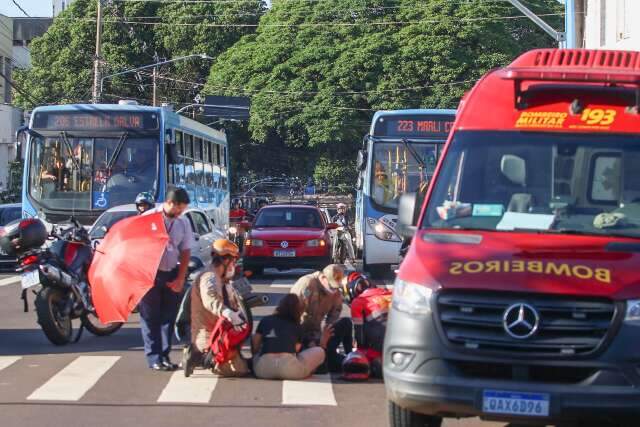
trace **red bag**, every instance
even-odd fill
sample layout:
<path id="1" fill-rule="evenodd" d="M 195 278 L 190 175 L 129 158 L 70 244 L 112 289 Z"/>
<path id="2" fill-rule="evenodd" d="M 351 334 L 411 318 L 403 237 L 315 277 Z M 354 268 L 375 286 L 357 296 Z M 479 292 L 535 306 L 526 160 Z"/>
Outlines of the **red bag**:
<path id="1" fill-rule="evenodd" d="M 209 345 L 216 364 L 221 365 L 233 359 L 237 355 L 238 347 L 249 335 L 252 327 L 246 322 L 240 331 L 234 330 L 232 324 L 224 318 L 220 316 L 211 334 Z"/>

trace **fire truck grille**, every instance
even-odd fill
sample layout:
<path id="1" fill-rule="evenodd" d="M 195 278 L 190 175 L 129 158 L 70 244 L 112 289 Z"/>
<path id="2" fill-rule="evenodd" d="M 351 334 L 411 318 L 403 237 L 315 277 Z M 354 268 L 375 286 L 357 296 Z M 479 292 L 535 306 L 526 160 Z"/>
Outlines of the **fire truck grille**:
<path id="1" fill-rule="evenodd" d="M 587 354 L 596 351 L 605 343 L 613 325 L 616 313 L 620 311 L 612 301 L 604 298 L 580 298 L 551 295 L 458 291 L 446 291 L 439 294 L 437 298 L 437 314 L 443 335 L 453 346 L 473 350 L 515 353 L 526 355 L 547 355 L 574 356 Z"/>

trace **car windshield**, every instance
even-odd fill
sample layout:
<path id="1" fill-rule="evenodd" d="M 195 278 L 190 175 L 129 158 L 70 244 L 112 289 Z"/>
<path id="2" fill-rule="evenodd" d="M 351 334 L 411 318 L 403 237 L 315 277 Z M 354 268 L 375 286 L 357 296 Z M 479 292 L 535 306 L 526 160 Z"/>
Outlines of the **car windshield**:
<path id="1" fill-rule="evenodd" d="M 66 137 L 62 134 L 58 137 L 36 138 L 32 140 L 29 170 L 29 195 L 45 208 L 56 209 L 104 210 L 114 206 L 131 203 L 138 193 L 145 191 L 155 194 L 157 188 L 158 166 L 158 141 L 152 138 L 86 138 Z"/>
<path id="2" fill-rule="evenodd" d="M 136 215 L 136 211 L 116 211 L 112 212 L 106 212 L 98 218 L 99 219 L 95 222 L 90 231 L 90 235 L 91 239 L 99 239 L 104 238 L 105 234 L 105 227 L 107 231 L 112 228 L 114 224 L 123 219 Z"/>
<path id="3" fill-rule="evenodd" d="M 400 142 L 386 143 L 376 142 L 373 146 L 373 164 L 371 188 L 371 196 L 375 204 L 385 210 L 393 210 L 397 209 L 399 198 L 404 192 L 416 192 L 422 183 L 428 181 L 434 172 L 437 156 L 437 144 L 431 144 L 408 142 L 412 146 L 426 168 L 421 167 L 409 150 Z"/>
<path id="4" fill-rule="evenodd" d="M 268 208 L 260 211 L 256 219 L 254 226 L 258 228 L 265 227 L 283 227 L 312 228 L 317 229 L 323 227 L 319 213 L 313 209 L 297 208 Z"/>
<path id="5" fill-rule="evenodd" d="M 522 231 L 640 237 L 640 175 L 636 172 L 640 161 L 640 138 L 636 136 L 625 136 L 589 134 L 562 134 L 511 132 L 462 132 L 457 133 L 447 154 L 431 195 L 422 228 L 453 228 L 510 231 Z"/>

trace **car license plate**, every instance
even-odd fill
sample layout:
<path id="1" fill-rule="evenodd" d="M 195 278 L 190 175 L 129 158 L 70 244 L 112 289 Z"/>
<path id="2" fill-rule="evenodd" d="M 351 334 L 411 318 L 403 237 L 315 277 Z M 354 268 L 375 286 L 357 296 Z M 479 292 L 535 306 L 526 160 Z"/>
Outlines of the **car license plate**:
<path id="1" fill-rule="evenodd" d="M 295 250 L 275 250 L 274 252 L 274 256 L 277 257 L 294 257 L 297 255 L 296 254 Z"/>
<path id="2" fill-rule="evenodd" d="M 38 270 L 34 270 L 23 274 L 22 273 L 21 280 L 22 289 L 27 289 L 40 284 L 39 272 Z"/>
<path id="3" fill-rule="evenodd" d="M 483 394 L 483 413 L 545 417 L 549 416 L 549 409 L 550 399 L 548 394 L 538 393 L 527 393 L 491 390 L 485 390 Z"/>

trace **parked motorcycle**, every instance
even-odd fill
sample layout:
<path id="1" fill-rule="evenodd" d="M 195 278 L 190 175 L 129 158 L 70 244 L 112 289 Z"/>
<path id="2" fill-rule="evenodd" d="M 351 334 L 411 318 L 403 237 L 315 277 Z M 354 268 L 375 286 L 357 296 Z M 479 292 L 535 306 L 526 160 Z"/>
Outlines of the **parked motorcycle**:
<path id="1" fill-rule="evenodd" d="M 348 228 L 341 226 L 336 229 L 336 235 L 334 240 L 333 257 L 334 262 L 338 264 L 344 264 L 347 259 L 348 255 L 348 251 L 343 239 L 350 239 L 353 243 L 352 235 Z"/>
<path id="2" fill-rule="evenodd" d="M 4 233 L 0 238 L 0 248 L 18 259 L 17 271 L 21 273 L 22 295 L 25 313 L 28 311 L 27 291 L 31 289 L 36 296 L 34 303 L 38 322 L 49 341 L 56 345 L 65 345 L 72 341 L 73 329 L 72 320 L 80 318 L 81 326 L 74 341 L 79 341 L 84 327 L 93 334 L 99 336 L 111 335 L 122 327 L 122 323 L 103 324 L 99 321 L 91 302 L 90 286 L 87 279 L 87 274 L 94 253 L 88 233 L 75 219 L 71 218 L 69 227 L 60 231 L 53 229 L 50 234 L 41 220 L 33 218 L 23 220 L 4 229 Z M 48 239 L 54 241 L 49 245 L 45 245 Z"/>

